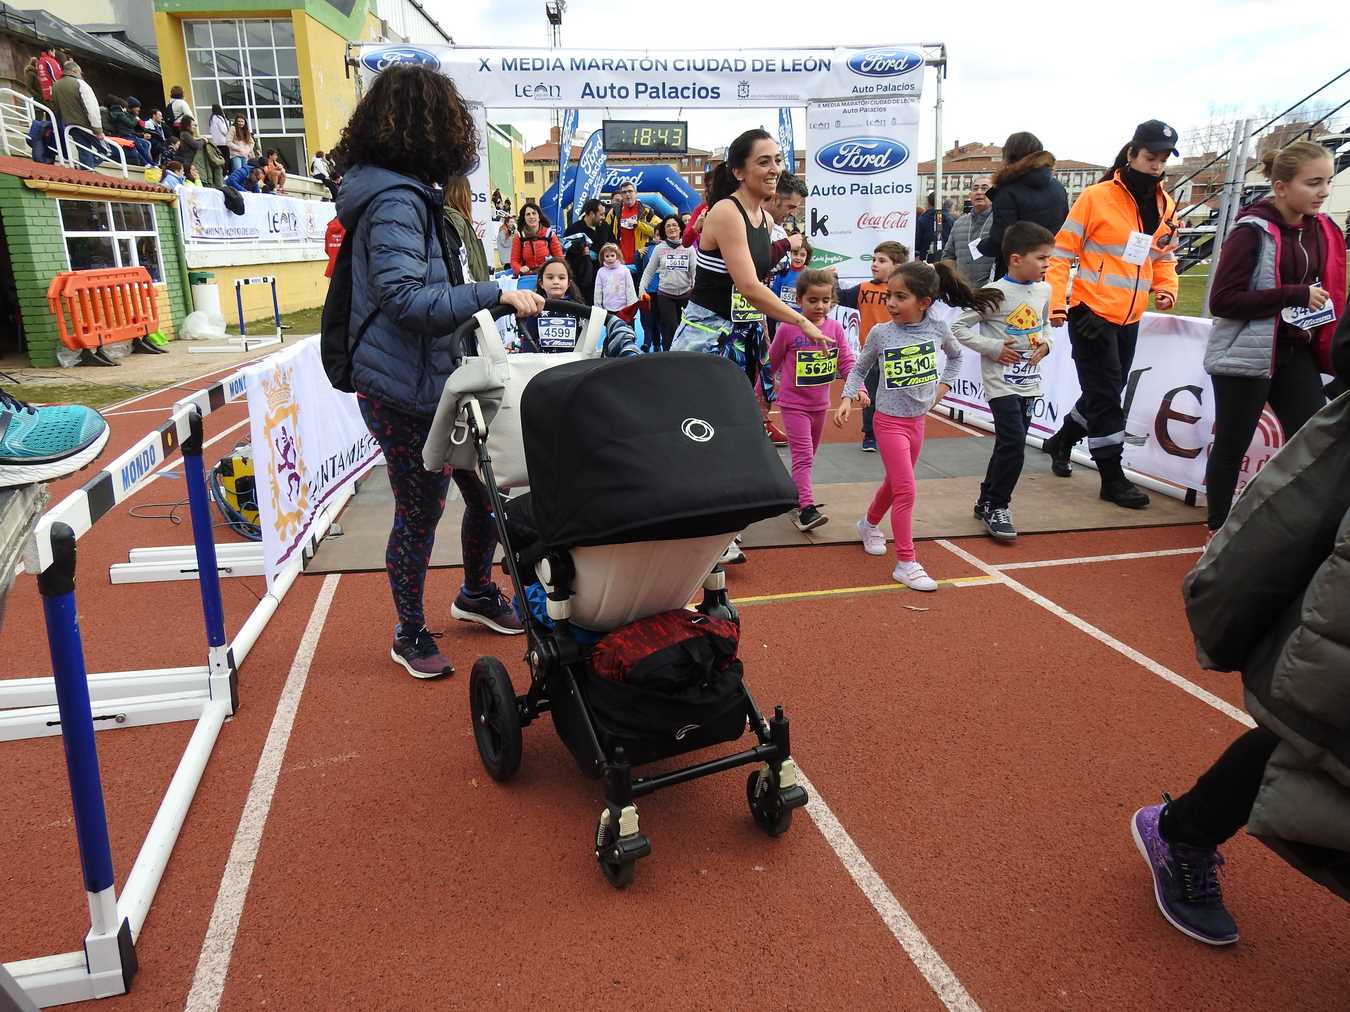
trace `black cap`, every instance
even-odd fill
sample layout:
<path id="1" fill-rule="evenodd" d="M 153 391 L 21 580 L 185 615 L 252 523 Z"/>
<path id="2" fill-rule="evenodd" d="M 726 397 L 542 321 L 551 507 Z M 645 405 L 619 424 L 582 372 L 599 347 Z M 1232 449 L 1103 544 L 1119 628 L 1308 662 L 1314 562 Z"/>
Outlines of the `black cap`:
<path id="1" fill-rule="evenodd" d="M 1130 145 L 1135 148 L 1143 148 L 1156 153 L 1166 151 L 1175 156 L 1180 156 L 1176 148 L 1177 134 L 1175 130 L 1160 120 L 1149 120 L 1137 126 Z"/>

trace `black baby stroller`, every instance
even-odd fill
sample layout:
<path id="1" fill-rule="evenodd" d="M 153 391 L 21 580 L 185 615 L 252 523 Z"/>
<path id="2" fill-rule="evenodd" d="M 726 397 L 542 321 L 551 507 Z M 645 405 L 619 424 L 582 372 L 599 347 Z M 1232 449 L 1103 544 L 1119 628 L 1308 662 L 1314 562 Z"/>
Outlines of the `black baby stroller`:
<path id="1" fill-rule="evenodd" d="M 607 644 L 593 635 L 629 633 L 654 617 L 740 630 L 717 562 L 732 537 L 753 522 L 787 512 L 796 505 L 796 490 L 766 437 L 758 406 L 740 370 L 716 356 L 673 353 L 628 358 L 575 360 L 532 376 L 519 399 L 519 423 L 530 490 L 507 500 L 496 489 L 480 392 L 492 398 L 492 380 L 508 383 L 493 318 L 510 311 L 500 307 L 468 321 L 454 337 L 463 347 L 478 327 L 479 366 L 487 378 L 478 391 L 457 369 L 443 397 L 426 454 L 427 466 L 439 465 L 445 453 L 434 449 L 438 431 L 466 451 L 471 441 L 479 468 L 492 494 L 508 570 L 519 601 L 547 594 L 547 617 L 525 611 L 531 686 L 518 696 L 501 661 L 483 656 L 473 666 L 469 687 L 476 744 L 487 772 L 500 781 L 510 780 L 521 764 L 521 729 L 546 711 L 585 775 L 606 780 L 606 804 L 595 832 L 595 856 L 610 883 L 621 888 L 633 880 L 636 861 L 650 853 L 650 841 L 639 832 L 635 799 L 659 789 L 739 766 L 754 765 L 746 786 L 753 820 L 772 837 L 787 831 L 794 809 L 808 802 L 790 754 L 789 725 L 781 707 L 766 721 L 746 689 L 735 654 L 707 667 L 709 679 L 669 697 L 633 690 L 630 713 L 623 713 L 626 687 L 600 678 L 592 664 Z M 751 748 L 668 772 L 634 778 L 631 767 L 741 738 L 748 726 L 757 741 Z M 589 308 L 549 302 L 549 310 L 589 315 L 591 328 L 602 324 Z M 696 611 L 725 625 L 683 611 L 701 586 L 705 593 Z"/>

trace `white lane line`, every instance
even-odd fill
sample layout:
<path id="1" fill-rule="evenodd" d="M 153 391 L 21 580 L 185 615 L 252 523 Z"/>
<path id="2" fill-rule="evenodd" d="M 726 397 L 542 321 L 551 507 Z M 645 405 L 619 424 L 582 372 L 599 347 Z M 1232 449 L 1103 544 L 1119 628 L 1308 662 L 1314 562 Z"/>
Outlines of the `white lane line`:
<path id="1" fill-rule="evenodd" d="M 242 427 L 250 422 L 250 417 L 245 417 L 244 419 L 230 426 L 209 440 L 203 442 L 203 450 L 219 442 L 231 433 Z"/>
<path id="2" fill-rule="evenodd" d="M 995 576 L 1010 589 L 1067 622 L 1099 642 L 1138 664 L 1161 679 L 1175 686 L 1248 728 L 1256 727 L 1255 722 L 1248 714 L 1193 682 L 1150 658 L 993 567 L 945 539 L 938 539 L 937 544 L 989 575 Z"/>
<path id="3" fill-rule="evenodd" d="M 1101 563 L 1199 554 L 1203 552 L 1203 546 L 1194 547 L 1083 557 L 1066 558 L 998 564 L 993 567 L 1001 572 L 1013 570 Z"/>
<path id="4" fill-rule="evenodd" d="M 937 409 L 933 409 L 928 412 L 928 416 L 946 425 L 950 426 L 966 433 L 974 437 L 983 438 L 988 438 L 989 433 L 966 425 L 951 418 L 943 416 L 937 413 Z"/>
<path id="5" fill-rule="evenodd" d="M 162 393 L 176 391 L 185 396 L 200 390 L 184 390 L 188 385 L 215 378 L 223 378 L 256 360 L 248 359 L 237 363 L 184 379 L 171 382 L 167 385 L 126 399 L 107 406 L 107 409 L 101 412 L 106 416 L 110 413 L 131 413 L 119 411 L 121 409 Z M 171 410 L 171 405 L 161 409 L 153 409 L 167 411 Z"/>
<path id="6" fill-rule="evenodd" d="M 806 811 L 849 874 L 949 1012 L 979 1012 L 979 1007 L 912 918 L 896 898 L 826 803 L 819 791 L 798 767 L 799 780 L 809 796 Z"/>
<path id="7" fill-rule="evenodd" d="M 227 862 L 185 1006 L 185 1012 L 213 1012 L 219 1007 L 239 926 L 265 826 L 305 684 L 341 575 L 333 573 L 325 577 L 287 677 L 259 760 Z"/>

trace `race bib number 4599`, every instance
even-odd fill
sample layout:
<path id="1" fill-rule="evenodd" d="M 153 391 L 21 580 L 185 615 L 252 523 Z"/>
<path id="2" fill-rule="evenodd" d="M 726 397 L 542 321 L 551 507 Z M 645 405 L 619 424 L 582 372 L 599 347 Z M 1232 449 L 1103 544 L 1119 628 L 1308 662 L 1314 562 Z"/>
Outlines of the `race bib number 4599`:
<path id="1" fill-rule="evenodd" d="M 899 389 L 929 384 L 937 381 L 938 375 L 936 347 L 931 341 L 918 344 L 887 349 L 882 352 L 882 378 L 885 389 Z"/>

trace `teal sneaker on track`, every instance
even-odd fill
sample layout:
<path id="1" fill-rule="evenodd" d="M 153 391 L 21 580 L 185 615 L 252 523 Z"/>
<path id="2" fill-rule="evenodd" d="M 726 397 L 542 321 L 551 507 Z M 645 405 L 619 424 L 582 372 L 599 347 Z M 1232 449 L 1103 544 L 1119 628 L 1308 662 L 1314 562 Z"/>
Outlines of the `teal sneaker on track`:
<path id="1" fill-rule="evenodd" d="M 108 423 L 97 410 L 80 405 L 69 404 L 34 407 L 0 390 L 0 488 L 52 481 L 87 467 L 102 451 L 110 435 Z"/>

